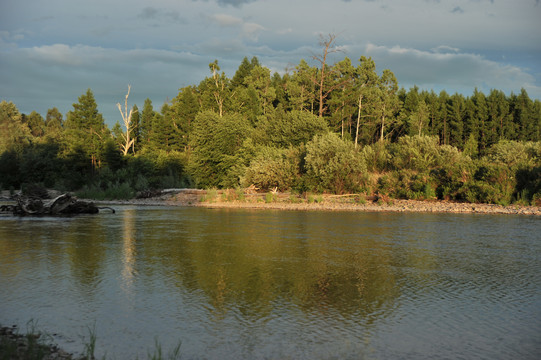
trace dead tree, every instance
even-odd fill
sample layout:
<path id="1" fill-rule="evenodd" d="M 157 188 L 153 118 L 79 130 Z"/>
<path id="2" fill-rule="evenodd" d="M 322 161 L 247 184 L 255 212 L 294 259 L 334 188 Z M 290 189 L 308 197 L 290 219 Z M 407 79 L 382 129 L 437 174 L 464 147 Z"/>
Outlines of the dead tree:
<path id="1" fill-rule="evenodd" d="M 326 71 L 327 61 L 328 54 L 334 53 L 341 51 L 335 47 L 336 35 L 334 34 L 328 34 L 327 38 L 321 35 L 319 44 L 323 47 L 323 51 L 322 55 L 312 55 L 313 59 L 318 61 L 321 65 L 320 75 L 318 80 L 319 92 L 319 117 L 323 117 L 323 114 L 326 108 L 324 104 L 325 99 L 329 96 L 332 91 L 341 86 L 341 84 L 334 84 L 326 88 L 325 85 L 325 81 L 328 75 Z"/>
<path id="2" fill-rule="evenodd" d="M 131 87 L 132 86 L 128 85 L 128 90 L 127 94 L 125 98 L 125 108 L 123 112 L 120 102 L 116 104 L 122 116 L 123 122 L 126 129 L 126 132 L 122 134 L 124 142 L 121 146 L 122 151 L 124 156 L 126 156 L 130 148 L 134 145 L 135 138 L 131 138 L 131 132 L 133 131 L 133 127 L 131 117 L 132 119 L 133 107 L 128 114 L 128 109 L 127 104 L 130 91 Z"/>

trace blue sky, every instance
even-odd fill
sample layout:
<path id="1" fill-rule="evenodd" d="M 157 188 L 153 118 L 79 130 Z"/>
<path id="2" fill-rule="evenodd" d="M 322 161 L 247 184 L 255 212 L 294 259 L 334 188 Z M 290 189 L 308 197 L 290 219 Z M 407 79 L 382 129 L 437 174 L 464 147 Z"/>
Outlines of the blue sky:
<path id="1" fill-rule="evenodd" d="M 129 106 L 135 103 L 141 108 L 146 97 L 151 99 L 157 111 L 164 102 L 176 97 L 179 88 L 198 83 L 209 75 L 208 64 L 216 59 L 228 76 L 232 77 L 244 57 L 257 56 L 262 64 L 273 71 L 283 73 L 305 59 L 311 63 L 311 55 L 320 53 L 319 36 L 331 33 L 338 35 L 337 44 L 342 51 L 331 60 L 338 61 L 347 56 L 356 64 L 361 55 L 374 58 L 379 73 L 388 68 L 397 76 L 399 85 L 407 89 L 415 85 L 423 89 L 471 95 L 475 87 L 488 94 L 492 88 L 517 93 L 524 87 L 532 99 L 541 99 L 541 5 L 539 0 L 221 0 L 46 0 L 0 0 L 0 100 L 12 101 L 24 114 L 36 110 L 44 116 L 49 108 L 57 107 L 64 115 L 88 88 L 92 89 L 100 110 L 110 126 L 121 119 L 115 104 L 124 100 L 128 84 L 132 84 Z"/>

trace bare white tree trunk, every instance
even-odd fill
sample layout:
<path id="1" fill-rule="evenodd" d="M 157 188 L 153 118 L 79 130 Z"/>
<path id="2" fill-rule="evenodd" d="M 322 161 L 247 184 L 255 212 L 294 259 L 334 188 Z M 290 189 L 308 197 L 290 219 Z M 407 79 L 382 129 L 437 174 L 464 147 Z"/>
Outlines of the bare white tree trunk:
<path id="1" fill-rule="evenodd" d="M 359 97 L 358 108 L 358 112 L 356 129 L 355 144 L 355 148 L 357 148 L 358 144 L 358 139 L 360 122 L 361 116 L 362 104 L 362 100 L 363 96 L 362 91 Z"/>
<path id="2" fill-rule="evenodd" d="M 128 85 L 128 90 L 127 94 L 125 98 L 125 110 L 123 111 L 120 103 L 117 103 L 117 106 L 122 116 L 124 125 L 126 129 L 126 132 L 122 134 L 125 143 L 121 145 L 121 148 L 124 156 L 126 156 L 130 148 L 133 147 L 135 139 L 131 137 L 131 133 L 133 129 L 132 126 L 131 120 L 133 109 L 130 109 L 129 114 L 128 111 L 127 103 L 131 87 L 132 86 Z"/>

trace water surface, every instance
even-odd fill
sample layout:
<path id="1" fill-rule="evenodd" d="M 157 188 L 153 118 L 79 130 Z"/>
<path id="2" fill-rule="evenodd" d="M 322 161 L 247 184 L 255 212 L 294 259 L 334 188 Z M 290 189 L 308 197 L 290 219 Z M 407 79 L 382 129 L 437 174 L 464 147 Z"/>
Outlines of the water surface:
<path id="1" fill-rule="evenodd" d="M 535 217 L 500 215 L 278 211 L 118 206 L 116 214 L 56 218 L 0 217 L 0 323 L 23 325 L 32 318 L 42 330 L 56 334 L 55 340 L 69 351 L 82 351 L 82 343 L 88 340 L 88 327 L 96 327 L 98 355 L 116 359 L 144 358 L 154 349 L 156 338 L 165 351 L 181 342 L 182 359 L 458 359 L 541 359 L 541 219 Z"/>

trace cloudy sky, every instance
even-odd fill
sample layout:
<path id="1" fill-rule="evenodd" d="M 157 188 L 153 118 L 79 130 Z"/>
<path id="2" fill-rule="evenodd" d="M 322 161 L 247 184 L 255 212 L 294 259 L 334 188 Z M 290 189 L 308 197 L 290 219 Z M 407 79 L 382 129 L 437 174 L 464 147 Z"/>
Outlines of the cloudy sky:
<path id="1" fill-rule="evenodd" d="M 314 65 L 311 56 L 320 52 L 319 35 L 337 34 L 337 44 L 342 51 L 332 59 L 337 62 L 347 56 L 356 64 L 362 54 L 374 58 L 379 73 L 388 68 L 397 76 L 399 85 L 407 89 L 415 85 L 423 89 L 471 95 L 475 86 L 487 94 L 494 88 L 509 94 L 525 88 L 532 99 L 541 99 L 541 0 L 151 0 L 0 0 L 0 100 L 12 101 L 25 114 L 35 110 L 45 116 L 48 108 L 57 107 L 64 115 L 88 88 L 92 89 L 100 110 L 109 125 L 122 120 L 115 104 L 124 100 L 128 83 L 132 86 L 129 105 L 136 103 L 141 109 L 145 98 L 151 99 L 157 111 L 164 102 L 176 97 L 179 88 L 198 83 L 209 75 L 208 64 L 216 59 L 229 77 L 233 76 L 243 58 L 257 56 L 262 64 L 274 71 L 282 73 L 305 59 Z"/>

